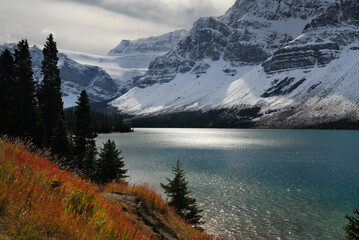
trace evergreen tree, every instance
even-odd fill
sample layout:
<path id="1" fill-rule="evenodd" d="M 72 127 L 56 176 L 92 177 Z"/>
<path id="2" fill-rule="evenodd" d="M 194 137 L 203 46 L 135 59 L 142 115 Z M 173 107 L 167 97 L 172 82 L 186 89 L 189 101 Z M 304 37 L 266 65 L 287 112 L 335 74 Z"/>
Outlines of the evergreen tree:
<path id="1" fill-rule="evenodd" d="M 199 214 L 204 210 L 197 209 L 199 208 L 196 206 L 196 199 L 193 198 L 187 195 L 191 193 L 188 189 L 188 182 L 186 182 L 184 172 L 178 160 L 176 166 L 172 168 L 172 172 L 173 172 L 175 176 L 172 180 L 167 178 L 168 184 L 166 185 L 161 183 L 161 186 L 164 190 L 168 197 L 170 197 L 169 205 L 173 207 L 177 213 L 191 224 L 196 225 L 205 223 L 202 221 L 200 221 L 201 217 Z"/>
<path id="2" fill-rule="evenodd" d="M 353 211 L 356 216 L 352 216 L 346 215 L 346 217 L 349 221 L 349 222 L 344 229 L 345 230 L 347 234 L 346 238 L 349 240 L 358 240 L 359 238 L 359 207 Z"/>
<path id="3" fill-rule="evenodd" d="M 131 132 L 132 130 L 130 126 L 123 121 L 123 117 L 119 114 L 107 114 L 100 112 L 98 112 L 92 109 L 91 112 L 91 122 L 95 132 L 101 133 L 118 132 Z M 75 112 L 73 108 L 69 108 L 64 110 L 68 124 L 68 128 L 70 131 L 74 131 L 76 123 L 75 124 L 76 121 Z"/>
<path id="4" fill-rule="evenodd" d="M 100 152 L 98 162 L 97 160 L 96 175 L 96 180 L 100 183 L 104 183 L 102 184 L 108 183 L 114 180 L 118 182 L 125 182 L 125 178 L 127 178 L 126 174 L 128 170 L 124 169 L 125 163 L 124 165 L 123 157 L 120 157 L 121 151 L 118 151 L 114 142 L 109 139 L 104 145 Z"/>
<path id="5" fill-rule="evenodd" d="M 72 151 L 72 147 L 70 142 L 68 133 L 67 129 L 67 125 L 64 121 L 64 119 L 59 112 L 53 135 L 51 139 L 51 153 L 65 159 L 62 159 L 62 163 L 63 165 L 68 167 L 72 166 L 73 155 Z"/>
<path id="6" fill-rule="evenodd" d="M 58 58 L 57 54 L 58 52 L 57 47 L 52 34 L 50 34 L 47 40 L 43 49 L 43 58 L 41 70 L 43 77 L 38 93 L 39 104 L 42 116 L 43 121 L 45 126 L 47 135 L 48 147 L 55 148 L 51 144 L 53 143 L 58 145 L 61 143 L 54 143 L 52 140 L 55 134 L 55 128 L 61 128 L 61 126 L 56 126 L 57 123 L 65 122 L 65 116 L 63 110 L 63 106 L 61 90 L 61 84 L 60 71 L 57 66 L 58 62 Z M 64 136 L 59 137 L 64 140 L 67 139 L 67 131 L 63 131 Z M 61 121 L 58 121 L 59 114 L 62 119 Z M 64 156 L 69 154 L 68 152 L 63 154 Z"/>
<path id="7" fill-rule="evenodd" d="M 84 157 L 83 166 L 83 172 L 86 178 L 94 180 L 96 180 L 95 176 L 96 172 L 96 169 L 97 153 L 98 155 L 95 144 L 89 144 L 89 145 L 86 150 Z"/>
<path id="8" fill-rule="evenodd" d="M 12 130 L 15 136 L 19 136 L 23 138 L 31 139 L 38 147 L 44 147 L 45 133 L 44 126 L 40 116 L 40 112 L 37 106 L 35 87 L 35 82 L 33 79 L 32 63 L 27 40 L 21 40 L 18 44 L 15 50 L 14 77 L 14 86 L 13 90 L 14 100 L 13 110 L 14 112 L 13 117 L 14 115 L 13 121 L 14 125 Z"/>
<path id="9" fill-rule="evenodd" d="M 12 100 L 13 102 L 12 91 L 14 78 L 13 74 L 14 62 L 12 55 L 8 49 L 5 49 L 0 56 L 0 108 L 1 112 L 0 123 L 0 134 L 10 134 L 11 126 L 12 122 L 11 117 L 12 119 L 12 111 L 13 107 Z"/>
<path id="10" fill-rule="evenodd" d="M 76 125 L 74 133 L 74 150 L 76 161 L 76 166 L 79 170 L 83 170 L 84 166 L 83 165 L 86 149 L 91 145 L 95 145 L 95 139 L 97 135 L 93 130 L 91 122 L 91 116 L 90 114 L 91 110 L 88 97 L 86 90 L 83 90 L 78 98 L 76 110 L 75 114 L 76 118 Z"/>

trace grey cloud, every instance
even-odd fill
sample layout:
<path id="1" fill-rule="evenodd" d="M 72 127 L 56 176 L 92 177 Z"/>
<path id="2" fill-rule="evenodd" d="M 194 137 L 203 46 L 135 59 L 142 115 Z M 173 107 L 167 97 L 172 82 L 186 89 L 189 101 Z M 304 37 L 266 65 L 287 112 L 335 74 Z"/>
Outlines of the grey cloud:
<path id="1" fill-rule="evenodd" d="M 181 28 L 190 28 L 194 21 L 203 16 L 221 15 L 236 0 L 116 0 L 16 0 L 6 1 L 0 0 L 0 28 L 2 32 L 0 36 L 0 44 L 7 42 L 16 42 L 23 38 L 28 39 L 30 43 L 42 46 L 49 32 L 54 33 L 59 48 L 98 54 L 104 54 L 114 47 L 123 39 L 134 39 L 163 34 Z"/>
<path id="2" fill-rule="evenodd" d="M 64 0 L 67 1 L 90 5 L 105 9 L 116 13 L 134 18 L 150 21 L 177 27 L 189 27 L 201 16 L 210 16 L 222 14 L 216 6 L 211 1 L 205 0 L 172 3 L 162 0 L 120 0 L 115 1 L 113 0 Z"/>

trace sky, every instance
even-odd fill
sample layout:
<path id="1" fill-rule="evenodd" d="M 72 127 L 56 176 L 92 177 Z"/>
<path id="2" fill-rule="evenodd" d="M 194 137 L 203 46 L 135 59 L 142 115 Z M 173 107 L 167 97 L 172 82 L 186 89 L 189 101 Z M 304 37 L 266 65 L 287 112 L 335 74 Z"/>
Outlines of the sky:
<path id="1" fill-rule="evenodd" d="M 27 39 L 31 45 L 43 46 L 49 33 L 53 33 L 59 49 L 105 55 L 123 39 L 134 39 L 164 34 L 179 29 L 190 29 L 192 25 L 199 17 L 210 16 L 220 16 L 234 4 L 235 0 L 116 0 L 0 0 L 0 43 L 17 42 L 22 39 Z"/>

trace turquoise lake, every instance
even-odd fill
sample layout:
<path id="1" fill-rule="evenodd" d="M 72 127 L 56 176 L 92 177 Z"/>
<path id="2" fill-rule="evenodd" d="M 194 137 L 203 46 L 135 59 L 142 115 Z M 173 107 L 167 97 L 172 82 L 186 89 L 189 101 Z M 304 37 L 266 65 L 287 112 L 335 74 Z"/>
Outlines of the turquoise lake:
<path id="1" fill-rule="evenodd" d="M 97 146 L 102 148 L 102 143 L 109 139 L 114 140 L 123 157 L 130 176 L 129 181 L 137 184 L 148 183 L 161 194 L 160 183 L 166 183 L 166 177 L 172 178 L 171 168 L 180 160 L 193 196 L 204 211 L 202 215 L 206 223 L 203 227 L 210 233 L 219 234 L 225 239 L 345 239 L 345 233 L 343 228 L 347 222 L 345 214 L 350 214 L 359 205 L 359 131 L 309 130 L 245 130 L 223 129 L 146 129 L 135 129 L 134 133 L 118 134 L 100 134 L 97 139 Z"/>

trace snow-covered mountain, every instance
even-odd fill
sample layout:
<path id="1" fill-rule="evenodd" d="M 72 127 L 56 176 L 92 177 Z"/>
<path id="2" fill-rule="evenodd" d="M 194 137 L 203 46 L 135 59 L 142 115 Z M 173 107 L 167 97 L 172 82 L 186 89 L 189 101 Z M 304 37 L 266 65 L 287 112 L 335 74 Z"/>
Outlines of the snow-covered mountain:
<path id="1" fill-rule="evenodd" d="M 207 112 L 220 110 L 217 118 L 243 120 L 252 120 L 262 127 L 302 127 L 340 120 L 359 120 L 359 2 L 355 0 L 238 0 L 223 16 L 200 18 L 179 42 L 176 47 L 165 54 L 157 57 L 150 63 L 148 71 L 138 81 L 135 87 L 122 96 L 112 101 L 112 105 L 123 112 L 139 116 L 170 114 L 175 112 L 198 111 Z M 256 114 L 248 115 L 254 108 Z"/>

